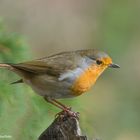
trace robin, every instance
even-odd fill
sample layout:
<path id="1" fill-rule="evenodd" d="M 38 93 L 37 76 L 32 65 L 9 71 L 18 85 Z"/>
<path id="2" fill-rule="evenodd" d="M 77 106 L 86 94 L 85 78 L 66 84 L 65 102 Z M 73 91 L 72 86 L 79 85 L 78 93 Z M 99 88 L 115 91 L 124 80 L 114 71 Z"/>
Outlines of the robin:
<path id="1" fill-rule="evenodd" d="M 13 84 L 20 83 L 25 83 L 31 87 L 36 93 L 40 95 L 48 102 L 56 106 L 66 112 L 72 115 L 72 113 L 71 109 L 60 102 L 56 99 L 67 98 L 69 98 L 76 97 L 84 93 L 90 89 L 95 83 L 98 78 L 106 68 L 110 67 L 111 68 L 120 68 L 119 65 L 113 63 L 111 57 L 110 57 L 104 52 L 92 49 L 88 49 L 90 50 L 80 50 L 68 52 L 64 52 L 53 55 L 39 59 L 34 60 L 26 62 L 16 64 L 8 63 L 2 63 L 1 62 L 0 67 L 4 67 L 14 72 L 19 75 L 21 79 L 15 82 L 13 82 Z"/>

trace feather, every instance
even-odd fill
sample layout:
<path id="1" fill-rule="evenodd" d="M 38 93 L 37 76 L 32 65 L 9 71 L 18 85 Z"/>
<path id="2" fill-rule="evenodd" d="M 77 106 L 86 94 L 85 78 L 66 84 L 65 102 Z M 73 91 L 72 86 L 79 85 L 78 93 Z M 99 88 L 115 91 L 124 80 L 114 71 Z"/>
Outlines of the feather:
<path id="1" fill-rule="evenodd" d="M 19 79 L 21 80 L 18 80 L 14 82 L 10 83 L 10 84 L 14 84 L 23 83 L 23 79 Z"/>

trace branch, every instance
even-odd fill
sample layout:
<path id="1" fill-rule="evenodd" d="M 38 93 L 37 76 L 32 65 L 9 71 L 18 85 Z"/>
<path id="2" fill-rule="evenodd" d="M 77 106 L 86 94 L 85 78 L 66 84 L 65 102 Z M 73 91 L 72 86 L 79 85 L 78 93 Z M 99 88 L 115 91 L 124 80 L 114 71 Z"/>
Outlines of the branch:
<path id="1" fill-rule="evenodd" d="M 63 116 L 63 118 L 60 114 L 47 129 L 39 136 L 38 140 L 87 140 L 87 137 L 85 136 L 81 136 L 81 130 L 80 128 L 78 119 L 74 117 L 68 116 Z"/>

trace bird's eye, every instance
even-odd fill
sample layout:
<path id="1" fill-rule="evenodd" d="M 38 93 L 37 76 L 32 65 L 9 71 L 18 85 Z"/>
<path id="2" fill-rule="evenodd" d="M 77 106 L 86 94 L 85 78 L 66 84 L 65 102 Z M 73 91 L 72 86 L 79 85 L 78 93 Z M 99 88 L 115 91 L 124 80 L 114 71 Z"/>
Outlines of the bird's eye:
<path id="1" fill-rule="evenodd" d="M 96 60 L 96 62 L 99 66 L 100 65 L 103 63 L 101 60 Z"/>

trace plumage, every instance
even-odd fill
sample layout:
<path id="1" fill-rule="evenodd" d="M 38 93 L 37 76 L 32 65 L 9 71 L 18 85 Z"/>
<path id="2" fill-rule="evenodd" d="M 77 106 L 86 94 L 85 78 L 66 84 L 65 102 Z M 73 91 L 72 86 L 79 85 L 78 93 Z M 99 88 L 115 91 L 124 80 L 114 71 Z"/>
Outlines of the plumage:
<path id="1" fill-rule="evenodd" d="M 23 80 L 21 79 L 19 80 L 18 80 L 14 82 L 13 82 L 9 84 L 14 84 L 23 83 Z"/>
<path id="2" fill-rule="evenodd" d="M 102 52 L 99 53 L 97 50 L 90 49 L 92 50 L 82 50 L 67 52 L 59 53 L 51 56 L 38 59 L 30 61 L 17 64 L 12 64 L 13 67 L 18 69 L 33 73 L 37 74 L 41 74 L 46 73 L 51 75 L 58 76 L 61 74 L 70 70 L 77 69 L 75 68 L 79 67 L 83 60 L 82 59 L 86 57 L 92 58 L 94 57 L 95 59 L 105 57 L 109 57 L 106 53 Z"/>
<path id="3" fill-rule="evenodd" d="M 53 55 L 46 57 L 30 61 L 17 64 L 5 64 L 6 68 L 7 67 L 13 68 L 11 70 L 18 74 L 22 79 L 22 80 L 13 83 L 18 83 L 23 81 L 27 84 L 31 86 L 33 90 L 42 96 L 46 96 L 49 98 L 65 98 L 74 97 L 76 94 L 79 95 L 78 91 L 81 94 L 87 90 L 93 85 L 100 74 L 107 68 L 109 64 L 113 64 L 111 59 L 106 53 L 91 49 L 89 50 L 81 50 L 68 52 L 64 52 Z M 99 60 L 103 62 L 102 66 L 98 66 L 98 65 L 95 60 Z M 3 66 L 1 65 L 0 65 L 1 68 Z M 89 80 L 85 79 L 89 78 Z M 79 81 L 76 79 L 80 79 Z M 85 81 L 87 82 L 82 82 Z M 82 89 L 77 89 L 80 88 Z"/>

